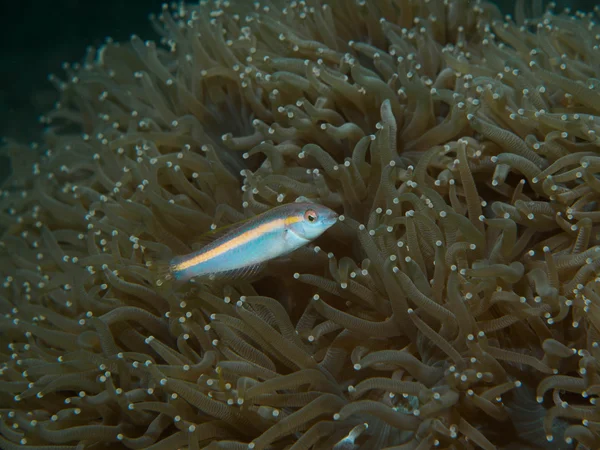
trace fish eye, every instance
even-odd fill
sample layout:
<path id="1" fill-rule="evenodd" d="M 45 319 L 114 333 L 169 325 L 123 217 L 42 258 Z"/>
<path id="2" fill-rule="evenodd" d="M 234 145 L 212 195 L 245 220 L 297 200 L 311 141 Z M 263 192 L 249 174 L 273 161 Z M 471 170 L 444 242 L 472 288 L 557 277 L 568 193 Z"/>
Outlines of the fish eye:
<path id="1" fill-rule="evenodd" d="M 317 213 L 313 210 L 307 210 L 304 215 L 305 220 L 309 221 L 307 222 L 314 223 L 317 219 Z"/>

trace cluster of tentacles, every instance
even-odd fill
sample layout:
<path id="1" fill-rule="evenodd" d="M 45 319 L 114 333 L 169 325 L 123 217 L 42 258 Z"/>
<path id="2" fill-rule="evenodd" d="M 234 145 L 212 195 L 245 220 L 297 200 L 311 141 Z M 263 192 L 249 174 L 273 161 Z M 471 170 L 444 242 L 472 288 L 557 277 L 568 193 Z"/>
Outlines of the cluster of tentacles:
<path id="1" fill-rule="evenodd" d="M 451 0 L 293 1 L 285 4 L 234 5 L 224 1 L 166 7 L 154 20 L 161 42 L 108 42 L 79 64 L 65 65 L 66 79 L 50 77 L 62 94 L 61 103 L 43 118 L 48 132 L 34 150 L 10 141 L 1 150 L 11 156 L 13 173 L 0 195 L 0 435 L 2 449 L 46 448 L 209 449 L 389 449 L 600 448 L 600 348 L 600 211 L 600 29 L 596 15 L 517 10 L 516 19 L 503 18 L 491 3 Z M 200 234 L 298 199 L 321 203 L 339 212 L 341 221 L 313 244 L 269 266 L 265 278 L 255 282 L 189 283 L 174 291 L 157 288 L 147 262 L 198 249 Z"/>

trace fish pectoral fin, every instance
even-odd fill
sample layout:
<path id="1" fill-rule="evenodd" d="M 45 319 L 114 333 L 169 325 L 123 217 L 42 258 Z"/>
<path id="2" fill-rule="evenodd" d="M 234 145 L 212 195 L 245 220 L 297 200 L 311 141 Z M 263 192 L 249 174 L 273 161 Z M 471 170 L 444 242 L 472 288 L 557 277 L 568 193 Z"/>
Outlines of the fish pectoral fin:
<path id="1" fill-rule="evenodd" d="M 297 248 L 310 242 L 311 240 L 304 237 L 299 234 L 293 230 L 289 228 L 286 228 L 285 231 L 284 235 L 284 239 L 287 241 L 291 241 L 296 243 L 296 248 Z"/>

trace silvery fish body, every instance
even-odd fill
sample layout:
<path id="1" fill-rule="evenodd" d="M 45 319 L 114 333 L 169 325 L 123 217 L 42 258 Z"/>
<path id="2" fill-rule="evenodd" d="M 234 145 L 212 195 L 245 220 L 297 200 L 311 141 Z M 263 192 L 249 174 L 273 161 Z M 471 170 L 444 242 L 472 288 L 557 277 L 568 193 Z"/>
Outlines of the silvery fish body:
<path id="1" fill-rule="evenodd" d="M 227 232 L 198 251 L 186 255 L 174 257 L 161 272 L 163 272 L 157 283 L 171 279 L 183 281 L 193 278 L 231 278 L 244 277 L 256 273 L 267 261 L 289 253 L 314 240 L 332 226 L 337 220 L 338 216 L 333 210 L 321 205 L 304 202 L 286 204 L 272 209 L 239 224 L 228 227 Z"/>

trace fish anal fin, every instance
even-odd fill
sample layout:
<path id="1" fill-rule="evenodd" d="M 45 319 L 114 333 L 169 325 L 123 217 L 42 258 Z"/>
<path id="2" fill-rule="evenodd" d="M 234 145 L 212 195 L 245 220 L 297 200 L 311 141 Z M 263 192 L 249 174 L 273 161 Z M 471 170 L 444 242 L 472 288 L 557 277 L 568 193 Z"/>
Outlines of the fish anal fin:
<path id="1" fill-rule="evenodd" d="M 203 275 L 198 277 L 193 277 L 194 282 L 199 283 L 209 283 L 214 282 L 218 283 L 224 281 L 252 281 L 258 278 L 266 265 L 265 263 L 258 263 L 260 264 L 251 265 L 232 270 Z"/>

